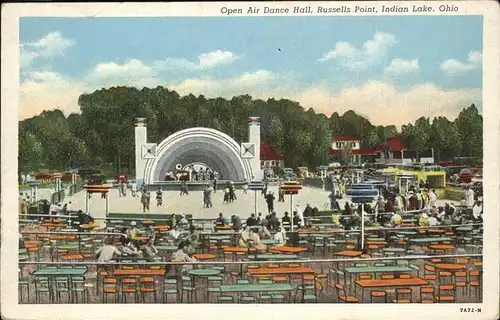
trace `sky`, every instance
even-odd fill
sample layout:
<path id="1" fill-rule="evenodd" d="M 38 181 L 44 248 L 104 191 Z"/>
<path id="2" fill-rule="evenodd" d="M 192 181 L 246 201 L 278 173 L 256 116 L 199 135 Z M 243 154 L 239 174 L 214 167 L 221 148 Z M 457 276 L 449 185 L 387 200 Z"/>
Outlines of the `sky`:
<path id="1" fill-rule="evenodd" d="M 402 125 L 422 117 L 445 116 L 452 119 L 464 108 L 475 102 L 481 109 L 483 32 L 482 16 L 403 16 L 323 17 L 193 17 L 127 18 L 20 18 L 20 119 L 31 117 L 43 111 L 58 108 L 68 114 L 80 111 L 77 102 L 80 94 L 114 86 L 154 87 L 161 85 L 177 91 L 182 95 L 189 94 L 230 98 L 236 95 L 249 94 L 256 99 L 287 98 L 300 102 L 302 106 L 327 115 L 353 110 L 366 117 L 375 125 Z"/>

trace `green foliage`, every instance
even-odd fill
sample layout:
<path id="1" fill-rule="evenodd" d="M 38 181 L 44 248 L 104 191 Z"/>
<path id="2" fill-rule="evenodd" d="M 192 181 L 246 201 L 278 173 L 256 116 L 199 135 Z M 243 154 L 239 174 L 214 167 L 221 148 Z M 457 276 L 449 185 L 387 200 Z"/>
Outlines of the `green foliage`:
<path id="1" fill-rule="evenodd" d="M 48 168 L 54 170 L 66 170 L 73 167 L 95 167 L 108 168 L 115 172 L 133 172 L 135 160 L 134 139 L 134 118 L 143 117 L 147 118 L 148 140 L 159 142 L 177 131 L 195 126 L 214 128 L 231 136 L 238 142 L 246 141 L 248 136 L 248 116 L 261 116 L 262 142 L 269 145 L 285 157 L 287 167 L 307 166 L 311 169 L 328 163 L 327 151 L 331 146 L 331 136 L 353 136 L 361 139 L 364 147 L 372 148 L 379 145 L 384 151 L 386 138 L 402 135 L 408 148 L 422 153 L 433 147 L 437 154 L 468 155 L 482 156 L 482 117 L 474 105 L 463 110 L 454 123 L 441 116 L 430 123 L 428 118 L 418 119 L 415 124 L 403 125 L 400 134 L 395 126 L 374 126 L 370 121 L 350 110 L 341 115 L 335 112 L 328 118 L 323 114 L 316 114 L 313 109 L 305 110 L 299 103 L 286 99 L 255 100 L 249 95 L 236 96 L 229 100 L 221 98 L 208 99 L 201 95 L 197 97 L 191 94 L 182 97 L 176 92 L 160 87 L 148 88 L 114 87 L 80 95 L 78 102 L 81 113 L 66 116 L 59 110 L 44 111 L 38 116 L 19 122 L 19 171 L 24 172 Z M 351 150 L 342 150 L 346 158 Z"/>

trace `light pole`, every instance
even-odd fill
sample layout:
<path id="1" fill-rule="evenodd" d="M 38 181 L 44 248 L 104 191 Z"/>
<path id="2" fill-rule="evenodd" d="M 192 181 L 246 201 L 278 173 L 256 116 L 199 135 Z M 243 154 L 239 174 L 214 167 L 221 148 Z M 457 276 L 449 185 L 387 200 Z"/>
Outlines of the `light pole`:
<path id="1" fill-rule="evenodd" d="M 364 248 L 364 203 L 368 201 L 373 201 L 379 197 L 379 191 L 375 188 L 356 188 L 354 184 L 352 187 L 346 190 L 346 194 L 349 199 L 352 203 L 361 204 L 361 250 L 365 249 Z"/>
<path id="2" fill-rule="evenodd" d="M 322 184 L 323 190 L 324 191 L 326 190 L 325 186 L 326 172 L 328 168 L 328 166 L 320 166 L 316 169 L 319 169 L 321 173 Z"/>
<path id="3" fill-rule="evenodd" d="M 30 200 L 31 198 L 31 203 L 35 203 L 37 200 L 37 186 L 41 184 L 40 180 L 30 180 L 26 182 L 30 187 L 31 191 L 30 194 L 31 192 Z"/>
<path id="4" fill-rule="evenodd" d="M 250 182 L 248 186 L 249 190 L 253 190 L 255 193 L 254 205 L 255 215 L 257 215 L 258 214 L 257 209 L 257 193 L 258 191 L 262 191 L 265 187 L 265 185 L 263 181 L 259 180 L 254 180 Z"/>
<path id="5" fill-rule="evenodd" d="M 285 181 L 281 187 L 280 187 L 284 192 L 285 195 L 290 195 L 290 214 L 292 214 L 291 232 L 293 232 L 293 225 L 294 227 L 293 218 L 293 195 L 297 195 L 298 193 L 302 188 L 299 182 L 295 181 Z"/>

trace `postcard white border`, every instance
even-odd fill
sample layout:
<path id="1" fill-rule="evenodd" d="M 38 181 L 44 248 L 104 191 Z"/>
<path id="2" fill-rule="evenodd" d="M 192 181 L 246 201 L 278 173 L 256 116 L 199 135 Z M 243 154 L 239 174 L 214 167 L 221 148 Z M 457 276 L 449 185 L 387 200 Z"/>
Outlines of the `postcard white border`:
<path id="1" fill-rule="evenodd" d="M 261 305 L 255 306 L 227 305 L 221 310 L 221 305 L 177 305 L 169 304 L 147 305 L 18 305 L 17 272 L 17 189 L 17 153 L 19 86 L 19 17 L 106 17 L 213 16 L 224 17 L 221 7 L 246 9 L 252 7 L 290 8 L 296 6 L 326 6 L 327 2 L 285 2 L 177 3 L 84 3 L 4 4 L 2 12 L 2 44 L 1 59 L 2 63 L 1 128 L 1 196 L 2 230 L 1 257 L 3 262 L 1 269 L 1 314 L 7 319 L 122 319 L 127 318 L 150 319 L 243 319 L 254 319 L 258 317 L 269 319 L 386 319 L 391 318 L 414 319 L 497 319 L 499 300 L 499 213 L 500 205 L 499 184 L 500 172 L 499 168 L 500 104 L 498 89 L 500 84 L 499 62 L 499 6 L 496 1 L 402 2 L 341 2 L 329 3 L 336 6 L 370 6 L 393 5 L 406 6 L 427 4 L 437 8 L 442 4 L 456 6 L 460 9 L 456 12 L 409 13 L 357 14 L 353 12 L 336 16 L 400 15 L 484 15 L 483 42 L 483 91 L 484 147 L 485 222 L 484 239 L 484 288 L 482 304 L 473 304 L 399 305 L 389 304 L 375 305 L 319 304 Z M 460 313 L 459 307 L 482 307 L 482 313 Z M 253 16 L 279 16 L 261 13 Z M 280 15 L 299 16 L 305 15 L 289 13 Z M 230 17 L 244 17 L 245 14 Z"/>

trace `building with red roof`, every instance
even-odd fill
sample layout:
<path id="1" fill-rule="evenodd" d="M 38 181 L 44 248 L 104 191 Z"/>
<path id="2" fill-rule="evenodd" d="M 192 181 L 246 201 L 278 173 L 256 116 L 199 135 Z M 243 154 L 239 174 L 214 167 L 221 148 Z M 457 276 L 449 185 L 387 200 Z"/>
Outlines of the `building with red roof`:
<path id="1" fill-rule="evenodd" d="M 333 158 L 344 158 L 347 150 L 350 154 L 352 163 L 361 163 L 362 157 L 365 160 L 377 160 L 383 162 L 404 162 L 405 151 L 407 151 L 402 137 L 398 136 L 392 137 L 387 139 L 384 147 L 379 144 L 374 148 L 361 148 L 361 141 L 359 138 L 348 136 L 336 136 L 332 138 L 332 148 L 328 151 L 328 155 Z M 411 151 L 408 155 L 414 154 Z M 350 148 L 346 148 L 347 145 Z"/>
<path id="2" fill-rule="evenodd" d="M 272 168 L 276 166 L 282 167 L 283 169 L 284 165 L 284 156 L 278 153 L 270 146 L 266 144 L 261 144 L 260 149 L 260 153 L 261 167 L 262 169 L 267 168 Z"/>

